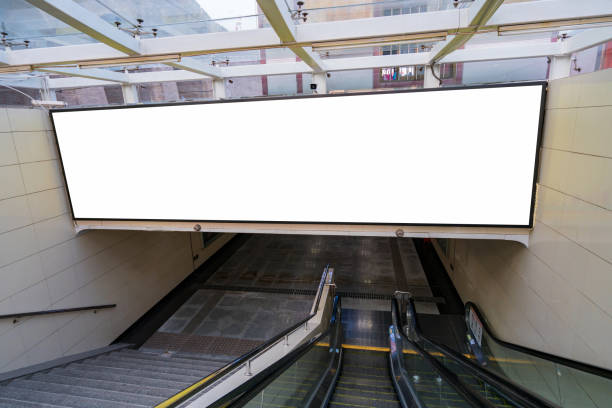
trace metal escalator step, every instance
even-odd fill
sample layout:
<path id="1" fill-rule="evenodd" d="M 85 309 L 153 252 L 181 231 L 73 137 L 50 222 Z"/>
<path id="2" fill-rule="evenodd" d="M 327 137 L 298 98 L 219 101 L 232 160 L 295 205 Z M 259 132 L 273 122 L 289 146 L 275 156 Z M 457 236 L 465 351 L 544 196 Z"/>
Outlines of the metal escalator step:
<path id="1" fill-rule="evenodd" d="M 377 351 L 365 350 L 343 349 L 343 363 L 340 375 L 330 402 L 330 407 L 384 407 L 399 407 L 399 403 L 388 372 L 387 353 Z"/>
<path id="2" fill-rule="evenodd" d="M 360 407 L 360 406 L 385 408 L 390 407 L 400 407 L 399 401 L 395 398 L 377 397 L 352 394 L 347 394 L 340 392 L 335 392 L 332 400 L 330 404 L 331 406 L 338 405 Z"/>

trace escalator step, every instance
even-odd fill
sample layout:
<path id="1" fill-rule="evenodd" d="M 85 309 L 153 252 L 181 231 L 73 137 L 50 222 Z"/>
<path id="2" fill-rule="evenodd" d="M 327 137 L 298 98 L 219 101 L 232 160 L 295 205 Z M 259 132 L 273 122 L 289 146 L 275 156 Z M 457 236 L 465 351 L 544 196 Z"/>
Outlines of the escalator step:
<path id="1" fill-rule="evenodd" d="M 329 405 L 331 407 L 380 407 L 384 408 L 400 406 L 388 372 L 387 353 L 383 352 L 366 350 L 344 349 L 342 370 Z"/>

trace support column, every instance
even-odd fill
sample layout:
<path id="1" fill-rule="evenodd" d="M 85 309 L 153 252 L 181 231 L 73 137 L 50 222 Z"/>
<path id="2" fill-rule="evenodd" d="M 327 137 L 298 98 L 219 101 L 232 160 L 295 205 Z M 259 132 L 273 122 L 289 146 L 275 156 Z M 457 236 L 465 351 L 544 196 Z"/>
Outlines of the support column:
<path id="1" fill-rule="evenodd" d="M 323 72 L 321 73 L 313 73 L 312 76 L 312 82 L 317 85 L 317 89 L 316 90 L 317 94 L 326 94 L 327 92 L 327 73 Z"/>
<path id="2" fill-rule="evenodd" d="M 137 90 L 136 85 L 129 84 L 125 84 L 120 87 L 122 87 L 122 91 L 124 102 L 124 104 L 134 104 L 139 102 L 138 94 Z"/>
<path id="3" fill-rule="evenodd" d="M 42 100 L 57 101 L 57 96 L 55 90 L 56 89 L 51 89 L 49 86 L 49 77 L 50 76 L 46 75 L 42 78 L 43 85 L 42 83 L 41 96 Z"/>
<path id="4" fill-rule="evenodd" d="M 424 66 L 424 83 L 423 88 L 435 88 L 440 87 L 440 81 L 433 75 L 432 70 L 430 66 Z M 433 69 L 435 72 L 435 74 L 438 78 L 440 75 L 440 66 L 437 64 L 433 64 Z"/>
<path id="5" fill-rule="evenodd" d="M 560 56 L 555 56 L 551 57 L 549 76 L 550 80 L 558 79 L 568 77 L 570 76 L 571 68 L 571 55 L 564 55 Z"/>
<path id="6" fill-rule="evenodd" d="M 225 99 L 226 97 L 225 80 L 223 79 L 213 79 L 213 97 L 216 99 Z"/>

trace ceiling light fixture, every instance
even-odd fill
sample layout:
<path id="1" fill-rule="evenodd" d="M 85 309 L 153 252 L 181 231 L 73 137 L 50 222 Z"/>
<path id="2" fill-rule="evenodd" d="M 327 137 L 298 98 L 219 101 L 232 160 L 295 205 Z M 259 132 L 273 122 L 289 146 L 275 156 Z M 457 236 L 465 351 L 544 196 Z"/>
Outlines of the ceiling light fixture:
<path id="1" fill-rule="evenodd" d="M 307 17 L 309 13 L 303 10 L 302 8 L 304 4 L 304 1 L 297 1 L 297 10 L 292 11 L 291 13 L 291 17 L 294 21 L 298 21 L 301 20 L 305 23 L 307 21 Z"/>
<path id="2" fill-rule="evenodd" d="M 10 49 L 13 47 L 19 46 L 23 46 L 27 48 L 29 47 L 30 42 L 29 40 L 19 41 L 14 41 L 14 39 L 9 39 L 8 37 L 8 33 L 6 32 L 0 32 L 0 44 L 5 47 L 5 48 Z"/>
<path id="3" fill-rule="evenodd" d="M 115 21 L 114 23 L 119 30 L 129 33 L 133 38 L 139 38 L 143 35 L 153 35 L 153 37 L 157 37 L 158 32 L 158 28 L 152 28 L 151 31 L 145 31 L 143 26 L 144 20 L 138 17 L 137 21 L 138 25 L 133 25 L 133 28 L 127 28 L 121 27 L 122 23 L 119 21 Z"/>

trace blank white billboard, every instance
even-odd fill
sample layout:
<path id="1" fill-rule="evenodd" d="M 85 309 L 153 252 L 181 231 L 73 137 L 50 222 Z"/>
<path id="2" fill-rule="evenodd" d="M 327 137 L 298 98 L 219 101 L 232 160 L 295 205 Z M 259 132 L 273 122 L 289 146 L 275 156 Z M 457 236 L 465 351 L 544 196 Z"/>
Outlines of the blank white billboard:
<path id="1" fill-rule="evenodd" d="M 304 97 L 90 109 L 59 110 L 52 113 L 74 219 L 278 222 L 508 226 L 530 226 L 535 167 L 544 84 L 524 85 Z"/>

